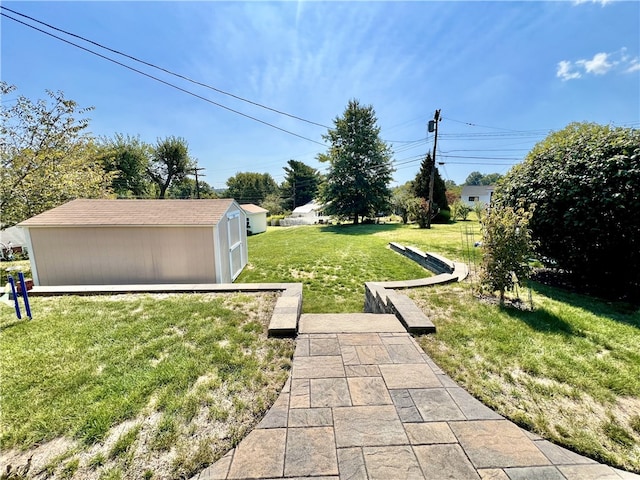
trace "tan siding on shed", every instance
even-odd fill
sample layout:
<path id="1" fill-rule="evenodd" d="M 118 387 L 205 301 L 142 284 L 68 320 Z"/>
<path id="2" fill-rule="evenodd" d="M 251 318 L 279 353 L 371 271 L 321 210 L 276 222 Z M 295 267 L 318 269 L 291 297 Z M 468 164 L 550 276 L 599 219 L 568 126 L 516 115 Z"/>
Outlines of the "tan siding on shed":
<path id="1" fill-rule="evenodd" d="M 216 283 L 213 227 L 119 227 L 30 227 L 30 232 L 40 285 L 91 284 L 197 283 Z"/>

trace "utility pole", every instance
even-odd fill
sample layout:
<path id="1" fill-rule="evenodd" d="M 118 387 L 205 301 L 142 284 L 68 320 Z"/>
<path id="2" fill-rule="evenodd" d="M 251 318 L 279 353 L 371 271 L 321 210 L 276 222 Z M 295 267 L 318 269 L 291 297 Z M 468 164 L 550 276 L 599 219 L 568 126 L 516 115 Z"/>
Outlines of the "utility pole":
<path id="1" fill-rule="evenodd" d="M 431 223 L 433 207 L 433 194 L 435 177 L 436 161 L 436 153 L 438 129 L 438 124 L 440 120 L 440 109 L 436 109 L 433 120 L 429 121 L 428 130 L 430 132 L 435 132 L 430 176 L 427 221 L 426 228 L 431 228 Z"/>
<path id="2" fill-rule="evenodd" d="M 197 167 L 197 163 L 196 165 L 192 170 L 195 176 L 196 188 L 196 198 L 200 200 L 199 181 L 199 172 L 205 170 L 205 168 L 203 167 Z M 204 176 L 206 175 L 202 175 L 200 176 Z"/>

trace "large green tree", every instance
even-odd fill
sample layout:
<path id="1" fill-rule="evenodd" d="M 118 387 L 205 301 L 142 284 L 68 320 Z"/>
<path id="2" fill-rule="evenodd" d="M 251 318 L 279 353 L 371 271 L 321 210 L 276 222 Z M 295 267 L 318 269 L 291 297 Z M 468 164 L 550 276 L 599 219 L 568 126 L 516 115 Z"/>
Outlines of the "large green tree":
<path id="1" fill-rule="evenodd" d="M 531 203 L 536 205 L 530 224 L 533 238 L 538 241 L 538 254 L 552 265 L 572 273 L 581 284 L 597 287 L 599 291 L 616 290 L 640 297 L 640 130 L 628 128 L 617 128 L 589 123 L 572 123 L 562 130 L 552 133 L 544 140 L 536 145 L 523 162 L 511 169 L 499 185 L 494 196 L 497 205 L 515 208 L 522 198 L 526 209 Z"/>
<path id="2" fill-rule="evenodd" d="M 151 181 L 147 173 L 150 166 L 152 151 L 152 146 L 144 142 L 138 137 L 134 137 L 117 133 L 113 138 L 103 138 L 100 146 L 101 158 L 105 171 L 114 172 L 115 176 L 112 181 L 112 187 L 115 194 L 119 197 L 129 197 L 140 198 L 147 197 L 150 193 L 150 185 Z"/>
<path id="3" fill-rule="evenodd" d="M 408 223 L 410 215 L 410 208 L 415 198 L 416 198 L 413 191 L 413 186 L 412 182 L 406 182 L 405 184 L 395 187 L 392 191 L 392 197 L 391 201 L 392 203 L 393 213 L 400 216 L 404 224 Z"/>
<path id="4" fill-rule="evenodd" d="M 318 156 L 319 161 L 330 163 L 321 199 L 326 203 L 325 212 L 329 214 L 347 218 L 352 217 L 355 225 L 359 223 L 359 218 L 372 215 L 389 209 L 391 196 L 389 185 L 392 179 L 391 149 L 380 137 L 380 129 L 372 106 L 361 106 L 357 100 L 351 100 L 341 117 L 337 117 L 334 121 L 335 127 L 322 137 L 331 143 L 327 152 Z"/>
<path id="5" fill-rule="evenodd" d="M 185 177 L 181 179 L 173 182 L 166 193 L 169 198 L 184 199 L 194 199 L 198 198 L 203 199 L 207 199 L 218 198 L 218 197 L 214 189 L 205 181 L 199 180 L 196 187 L 196 180 L 189 177 Z"/>
<path id="6" fill-rule="evenodd" d="M 285 210 L 293 210 L 295 207 L 306 204 L 313 200 L 317 197 L 322 177 L 318 171 L 302 162 L 294 160 L 288 160 L 288 167 L 283 167 L 286 173 L 284 182 L 281 187 L 281 191 Z"/>
<path id="7" fill-rule="evenodd" d="M 159 198 L 164 199 L 168 189 L 174 181 L 179 181 L 183 179 L 192 171 L 194 164 L 188 153 L 188 144 L 186 140 L 180 137 L 171 136 L 164 139 L 159 139 L 152 150 L 150 164 L 146 171 L 153 183 L 157 186 Z"/>
<path id="8" fill-rule="evenodd" d="M 477 185 L 495 185 L 502 177 L 502 175 L 498 173 L 483 174 L 478 171 L 474 171 L 469 174 L 465 181 L 465 184 L 470 186 Z"/>
<path id="9" fill-rule="evenodd" d="M 0 113 L 0 156 L 1 160 L 0 183 L 0 205 L 2 229 L 75 198 L 94 198 L 107 196 L 110 192 L 111 174 L 105 173 L 97 154 L 97 148 L 93 139 L 86 131 L 90 120 L 83 116 L 93 108 L 80 108 L 75 101 L 65 98 L 62 92 L 47 91 L 48 99 L 41 99 L 34 102 L 22 95 L 2 106 Z M 0 81 L 0 93 L 4 96 L 14 91 L 15 87 Z"/>
<path id="10" fill-rule="evenodd" d="M 241 204 L 250 203 L 259 205 L 271 194 L 278 193 L 278 185 L 270 174 L 266 173 L 262 174 L 253 172 L 240 172 L 226 181 L 228 188 L 226 196 L 234 199 Z"/>

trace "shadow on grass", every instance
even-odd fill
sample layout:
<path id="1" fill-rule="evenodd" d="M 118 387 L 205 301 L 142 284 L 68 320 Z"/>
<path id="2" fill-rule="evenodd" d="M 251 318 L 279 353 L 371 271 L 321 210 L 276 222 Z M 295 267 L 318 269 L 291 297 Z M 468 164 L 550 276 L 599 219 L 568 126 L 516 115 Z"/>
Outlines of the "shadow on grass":
<path id="1" fill-rule="evenodd" d="M 531 288 L 536 292 L 554 300 L 564 303 L 572 307 L 582 309 L 595 315 L 605 317 L 614 321 L 626 324 L 636 328 L 640 330 L 640 307 L 626 302 L 618 301 L 609 301 L 578 293 L 571 292 L 563 289 L 549 286 L 535 282 L 530 282 Z"/>
<path id="2" fill-rule="evenodd" d="M 355 225 L 351 224 L 335 225 L 330 225 L 322 227 L 323 232 L 340 235 L 361 236 L 382 232 L 393 231 L 402 228 L 401 224 L 394 223 L 392 224 L 363 224 Z"/>
<path id="3" fill-rule="evenodd" d="M 585 336 L 580 331 L 576 331 L 571 324 L 547 310 L 542 308 L 538 308 L 532 311 L 526 310 L 521 310 L 517 308 L 508 306 L 499 308 L 503 313 L 526 324 L 533 329 L 541 333 L 558 334 L 569 336 Z"/>

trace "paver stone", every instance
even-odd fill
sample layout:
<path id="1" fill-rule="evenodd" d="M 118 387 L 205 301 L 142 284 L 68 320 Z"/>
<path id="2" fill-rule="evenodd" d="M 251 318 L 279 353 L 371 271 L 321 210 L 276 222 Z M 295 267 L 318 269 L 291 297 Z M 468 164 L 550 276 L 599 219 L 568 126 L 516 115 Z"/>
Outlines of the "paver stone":
<path id="1" fill-rule="evenodd" d="M 323 407 L 333 407 L 348 406 L 352 405 L 346 378 L 321 378 L 319 379 L 310 379 L 311 408 Z"/>
<path id="2" fill-rule="evenodd" d="M 379 405 L 392 404 L 392 401 L 384 382 L 382 378 L 378 377 L 355 377 L 347 379 L 353 405 Z"/>
<path id="3" fill-rule="evenodd" d="M 432 389 L 410 389 L 409 392 L 414 402 L 422 417 L 426 421 L 444 421 L 465 420 L 465 417 L 448 393 L 445 388 L 434 388 Z"/>
<path id="4" fill-rule="evenodd" d="M 288 430 L 284 472 L 285 476 L 297 476 L 338 475 L 338 468 L 333 428 L 329 427 L 312 427 L 308 428 L 293 428 Z"/>
<path id="5" fill-rule="evenodd" d="M 478 468 L 499 468 L 550 465 L 549 461 L 526 435 L 514 424 L 506 420 L 488 420 L 484 421 L 453 422 L 449 424 L 471 461 Z"/>
<path id="6" fill-rule="evenodd" d="M 414 446 L 415 453 L 426 478 L 430 480 L 443 480 L 447 479 L 456 480 L 462 479 L 467 480 L 479 479 L 478 475 L 459 444 L 443 444 L 441 445 L 422 445 Z"/>
<path id="7" fill-rule="evenodd" d="M 413 450 L 410 446 L 405 445 L 403 446 L 375 447 L 367 447 L 363 448 L 363 453 L 369 477 L 370 480 L 387 480 L 392 479 L 415 480 L 425 480 Z"/>
<path id="8" fill-rule="evenodd" d="M 392 389 L 422 388 L 431 388 L 442 387 L 441 383 L 431 369 L 425 363 L 420 364 L 392 364 L 380 365 L 380 371 L 385 381 L 387 388 Z"/>
<path id="9" fill-rule="evenodd" d="M 228 479 L 247 479 L 277 477 L 283 476 L 285 453 L 285 441 L 287 434 L 287 428 L 279 429 L 256 429 L 250 432 L 240 443 L 237 447 L 231 464 Z"/>
<path id="10" fill-rule="evenodd" d="M 336 443 L 338 447 L 367 446 L 383 446 L 409 444 L 408 440 L 394 406 L 390 405 L 382 406 L 369 406 L 339 407 L 334 409 L 334 425 L 336 437 Z"/>
<path id="11" fill-rule="evenodd" d="M 310 356 L 296 358 L 293 363 L 292 372 L 292 378 L 320 378 L 345 377 L 344 367 L 341 356 Z"/>
<path id="12" fill-rule="evenodd" d="M 368 480 L 362 449 L 358 447 L 352 447 L 350 448 L 341 448 L 337 450 L 338 461 L 341 480 Z"/>

